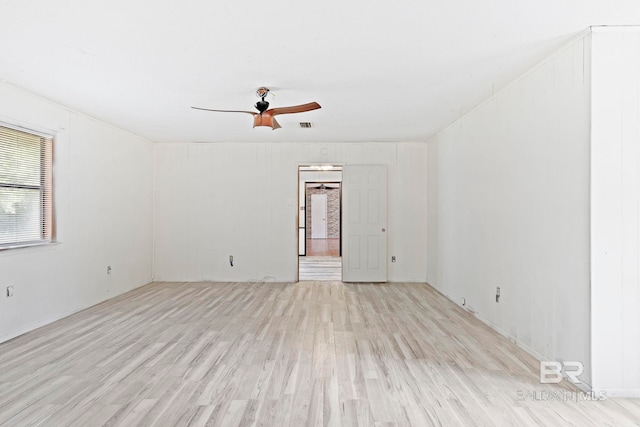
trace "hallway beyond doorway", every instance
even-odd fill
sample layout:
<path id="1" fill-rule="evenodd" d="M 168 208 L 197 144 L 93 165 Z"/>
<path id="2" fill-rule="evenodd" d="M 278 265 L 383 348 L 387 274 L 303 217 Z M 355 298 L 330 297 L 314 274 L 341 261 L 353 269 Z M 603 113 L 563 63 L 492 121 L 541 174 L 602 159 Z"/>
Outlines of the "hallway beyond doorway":
<path id="1" fill-rule="evenodd" d="M 306 239 L 306 256 L 317 256 L 340 257 L 340 239 L 336 238 L 330 238 L 326 239 Z"/>

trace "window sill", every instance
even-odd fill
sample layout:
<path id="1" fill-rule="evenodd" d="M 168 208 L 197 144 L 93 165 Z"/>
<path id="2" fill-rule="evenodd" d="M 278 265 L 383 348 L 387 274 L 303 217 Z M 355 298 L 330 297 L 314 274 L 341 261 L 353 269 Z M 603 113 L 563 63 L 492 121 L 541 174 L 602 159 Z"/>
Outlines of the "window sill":
<path id="1" fill-rule="evenodd" d="M 61 242 L 55 241 L 51 242 L 36 242 L 32 243 L 14 244 L 5 245 L 0 247 L 0 252 L 11 251 L 16 249 L 33 248 L 40 248 L 54 246 L 58 245 Z"/>

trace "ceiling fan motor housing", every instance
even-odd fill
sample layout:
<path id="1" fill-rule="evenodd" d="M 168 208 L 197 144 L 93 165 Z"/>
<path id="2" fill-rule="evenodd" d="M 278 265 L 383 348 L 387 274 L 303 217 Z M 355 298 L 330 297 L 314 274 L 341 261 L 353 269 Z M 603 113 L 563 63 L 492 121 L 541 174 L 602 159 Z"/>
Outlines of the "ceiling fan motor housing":
<path id="1" fill-rule="evenodd" d="M 268 109 L 269 105 L 269 102 L 268 102 L 263 99 L 262 100 L 257 102 L 255 105 L 255 107 L 260 113 L 261 114 Z"/>

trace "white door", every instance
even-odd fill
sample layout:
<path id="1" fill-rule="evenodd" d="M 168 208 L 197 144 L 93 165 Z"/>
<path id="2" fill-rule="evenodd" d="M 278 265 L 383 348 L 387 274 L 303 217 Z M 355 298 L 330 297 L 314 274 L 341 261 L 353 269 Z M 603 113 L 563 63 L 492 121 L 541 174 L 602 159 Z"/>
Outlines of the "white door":
<path id="1" fill-rule="evenodd" d="M 327 239 L 327 194 L 311 194 L 311 237 L 314 239 Z"/>
<path id="2" fill-rule="evenodd" d="M 387 170 L 385 165 L 362 166 L 358 165 L 343 167 L 343 225 L 342 229 L 343 261 L 343 282 L 387 282 L 387 239 L 386 235 L 387 207 Z"/>

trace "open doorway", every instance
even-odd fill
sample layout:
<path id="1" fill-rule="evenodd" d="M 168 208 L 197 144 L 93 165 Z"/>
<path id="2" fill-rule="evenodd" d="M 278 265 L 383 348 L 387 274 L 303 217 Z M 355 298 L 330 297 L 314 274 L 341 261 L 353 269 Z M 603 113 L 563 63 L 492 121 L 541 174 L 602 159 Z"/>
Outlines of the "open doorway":
<path id="1" fill-rule="evenodd" d="M 341 189 L 342 177 L 342 167 L 331 165 L 299 166 L 299 209 L 298 218 L 299 233 L 298 274 L 299 280 L 334 281 L 340 281 L 342 276 L 341 240 L 342 202 L 342 193 Z"/>
<path id="2" fill-rule="evenodd" d="M 306 195 L 305 223 L 306 227 L 305 240 L 306 247 L 305 256 L 318 256 L 341 257 L 341 247 L 340 243 L 341 233 L 341 182 L 318 182 L 307 182 L 305 191 Z"/>

